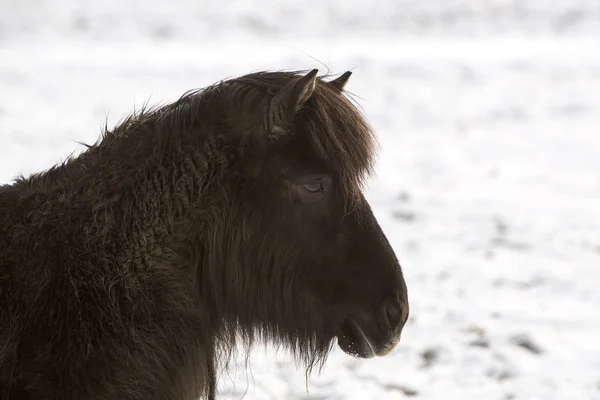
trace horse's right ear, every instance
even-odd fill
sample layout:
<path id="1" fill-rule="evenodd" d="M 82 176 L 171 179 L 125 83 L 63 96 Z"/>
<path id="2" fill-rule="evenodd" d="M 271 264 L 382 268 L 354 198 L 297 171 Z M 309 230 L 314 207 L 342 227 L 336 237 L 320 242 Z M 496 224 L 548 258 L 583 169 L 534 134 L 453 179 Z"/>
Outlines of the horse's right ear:
<path id="1" fill-rule="evenodd" d="M 314 69 L 306 75 L 295 79 L 284 86 L 275 94 L 272 100 L 270 108 L 271 135 L 278 136 L 288 131 L 294 117 L 311 97 L 315 88 L 318 70 Z"/>

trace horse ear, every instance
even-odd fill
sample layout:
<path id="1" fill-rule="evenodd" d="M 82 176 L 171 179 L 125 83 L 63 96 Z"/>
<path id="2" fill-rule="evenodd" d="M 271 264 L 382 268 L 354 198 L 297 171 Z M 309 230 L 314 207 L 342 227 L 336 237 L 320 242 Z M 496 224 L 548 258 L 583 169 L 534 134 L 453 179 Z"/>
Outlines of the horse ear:
<path id="1" fill-rule="evenodd" d="M 286 127 L 290 125 L 294 117 L 311 97 L 316 86 L 316 82 L 318 70 L 314 69 L 302 77 L 297 78 L 287 84 L 278 91 L 273 97 L 270 110 L 272 133 L 279 134 L 286 132 Z"/>
<path id="2" fill-rule="evenodd" d="M 348 71 L 343 74 L 334 80 L 327 82 L 340 92 L 342 92 L 349 79 L 349 78 L 352 74 L 352 71 Z"/>

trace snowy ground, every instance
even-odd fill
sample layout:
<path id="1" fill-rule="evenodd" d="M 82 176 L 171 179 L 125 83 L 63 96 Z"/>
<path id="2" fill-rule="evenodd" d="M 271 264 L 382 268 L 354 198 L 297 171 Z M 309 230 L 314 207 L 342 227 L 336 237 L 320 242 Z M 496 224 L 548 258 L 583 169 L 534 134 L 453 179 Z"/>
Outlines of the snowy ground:
<path id="1" fill-rule="evenodd" d="M 290 363 L 287 356 L 262 347 L 253 353 L 250 372 L 238 367 L 220 379 L 222 399 L 338 399 L 561 399 L 600 400 L 600 60 L 600 3 L 596 0 L 469 1 L 447 0 L 345 2 L 296 0 L 279 4 L 263 1 L 174 1 L 162 4 L 143 1 L 117 2 L 0 0 L 0 181 L 46 168 L 82 147 L 74 141 L 94 142 L 106 119 L 113 125 L 147 99 L 166 104 L 188 89 L 205 86 L 219 79 L 261 69 L 325 68 L 311 57 L 322 61 L 334 72 L 355 71 L 349 84 L 378 133 L 381 144 L 377 175 L 370 183 L 369 198 L 403 265 L 409 289 L 412 315 L 398 350 L 385 358 L 363 361 L 349 358 L 336 348 L 322 374 L 310 377 L 308 395 L 303 372 Z"/>

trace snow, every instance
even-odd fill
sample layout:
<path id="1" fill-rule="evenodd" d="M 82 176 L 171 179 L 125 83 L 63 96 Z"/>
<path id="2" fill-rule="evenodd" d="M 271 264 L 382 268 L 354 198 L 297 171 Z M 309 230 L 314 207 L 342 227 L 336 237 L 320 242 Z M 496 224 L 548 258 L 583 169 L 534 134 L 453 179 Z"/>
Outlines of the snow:
<path id="1" fill-rule="evenodd" d="M 83 147 L 75 142 L 94 142 L 107 118 L 109 127 L 149 99 L 151 103 L 168 103 L 187 91 L 224 78 L 262 69 L 319 68 L 323 72 L 355 71 L 348 85 L 376 130 L 381 144 L 376 173 L 369 183 L 368 197 L 401 261 L 409 289 L 411 317 L 398 348 L 388 357 L 366 360 L 352 359 L 336 348 L 321 374 L 313 374 L 306 383 L 303 369 L 291 364 L 288 355 L 264 346 L 253 351 L 248 372 L 242 363 L 222 375 L 219 388 L 223 399 L 347 399 L 600 399 L 600 3 L 596 0 L 484 0 L 358 1 L 308 0 L 277 3 L 262 1 L 146 1 L 4 0 L 0 8 L 0 182 L 46 168 Z"/>

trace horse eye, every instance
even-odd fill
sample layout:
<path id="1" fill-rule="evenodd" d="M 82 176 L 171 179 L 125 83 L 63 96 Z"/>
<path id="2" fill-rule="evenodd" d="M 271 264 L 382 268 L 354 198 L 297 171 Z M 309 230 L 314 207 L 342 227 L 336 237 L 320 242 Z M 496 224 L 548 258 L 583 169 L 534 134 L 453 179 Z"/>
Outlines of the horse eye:
<path id="1" fill-rule="evenodd" d="M 311 182 L 303 184 L 303 188 L 308 192 L 312 194 L 316 194 L 324 191 L 324 187 L 322 182 L 318 181 L 314 181 L 316 182 Z"/>

